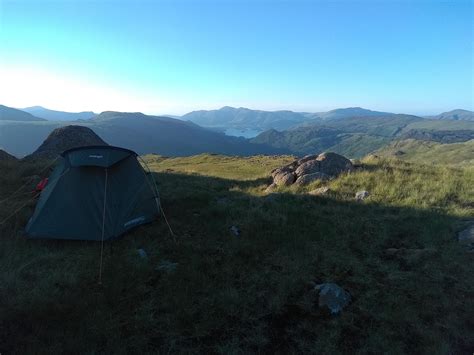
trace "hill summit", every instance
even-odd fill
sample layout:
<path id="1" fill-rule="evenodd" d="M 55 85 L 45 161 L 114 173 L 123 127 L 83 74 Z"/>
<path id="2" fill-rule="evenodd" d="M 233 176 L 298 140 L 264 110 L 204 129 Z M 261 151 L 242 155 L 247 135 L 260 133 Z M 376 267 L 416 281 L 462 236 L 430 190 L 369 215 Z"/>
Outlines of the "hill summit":
<path id="1" fill-rule="evenodd" d="M 70 149 L 83 146 L 104 145 L 108 145 L 105 141 L 100 138 L 94 131 L 89 128 L 83 126 L 69 125 L 68 126 L 57 128 L 51 132 L 46 139 L 35 152 L 28 156 L 29 159 L 48 159 L 55 158 L 64 151 Z"/>

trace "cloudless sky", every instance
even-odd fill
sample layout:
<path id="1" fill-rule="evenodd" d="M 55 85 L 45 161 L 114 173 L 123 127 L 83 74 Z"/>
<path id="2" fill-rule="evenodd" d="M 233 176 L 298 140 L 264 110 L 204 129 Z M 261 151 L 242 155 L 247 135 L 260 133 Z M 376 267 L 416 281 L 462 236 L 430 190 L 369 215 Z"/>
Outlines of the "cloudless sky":
<path id="1" fill-rule="evenodd" d="M 135 1 L 44 1 L 0 0 L 0 104 L 17 107 L 37 105 L 69 111 L 92 110 L 99 112 L 105 110 L 140 111 L 147 113 L 181 114 L 194 109 L 212 109 L 227 105 L 273 110 L 286 109 L 305 111 L 321 111 L 341 107 L 358 106 L 385 111 L 430 114 L 458 108 L 474 109 L 474 18 L 472 1 L 403 0 L 397 1 L 236 1 Z"/>

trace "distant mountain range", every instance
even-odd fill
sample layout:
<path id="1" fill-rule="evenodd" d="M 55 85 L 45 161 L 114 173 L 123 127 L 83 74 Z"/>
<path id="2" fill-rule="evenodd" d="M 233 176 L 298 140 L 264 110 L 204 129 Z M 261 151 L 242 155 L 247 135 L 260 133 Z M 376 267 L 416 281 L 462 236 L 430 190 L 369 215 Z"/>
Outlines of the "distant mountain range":
<path id="1" fill-rule="evenodd" d="M 182 116 L 181 119 L 188 120 L 205 127 L 242 129 L 263 130 L 272 129 L 283 130 L 289 128 L 307 120 L 304 114 L 291 111 L 269 111 L 253 110 L 246 108 L 235 108 L 226 106 L 218 110 L 212 110 L 208 111 L 204 110 L 191 112 Z"/>
<path id="2" fill-rule="evenodd" d="M 342 119 L 350 117 L 366 117 L 381 116 L 385 116 L 394 115 L 393 113 L 374 111 L 366 109 L 359 107 L 353 107 L 349 108 L 343 108 L 332 110 L 327 112 L 323 112 L 311 114 L 308 115 L 313 119 L 329 120 L 336 119 Z"/>
<path id="3" fill-rule="evenodd" d="M 152 116 L 137 112 L 130 113 L 107 111 L 88 119 L 53 121 L 37 117 L 23 111 L 0 105 L 0 148 L 19 157 L 29 154 L 37 148 L 53 129 L 71 124 L 89 127 L 103 139 L 111 144 L 129 148 L 136 151 L 140 154 L 151 153 L 173 156 L 182 156 L 207 152 L 237 155 L 272 154 L 284 153 L 301 155 L 318 153 L 324 151 L 332 151 L 352 157 L 359 157 L 381 148 L 394 141 L 409 138 L 424 141 L 435 141 L 442 144 L 467 141 L 474 137 L 474 121 L 460 118 L 469 118 L 465 110 L 451 111 L 452 119 L 446 113 L 432 118 L 367 110 L 359 107 L 332 110 L 324 113 L 300 113 L 289 111 L 265 111 L 226 107 L 219 110 L 205 111 L 196 111 L 183 116 L 179 119 L 161 116 Z M 223 129 L 227 127 L 249 128 L 261 133 L 250 139 L 239 138 L 226 135 L 214 130 L 219 127 Z"/>
<path id="4" fill-rule="evenodd" d="M 242 138 L 232 137 L 200 127 L 194 123 L 168 117 L 150 116 L 139 113 L 128 113 L 107 111 L 100 114 L 91 119 L 74 121 L 75 125 L 85 126 L 90 128 L 103 139 L 110 144 L 131 149 L 140 154 L 151 153 L 173 156 L 183 156 L 209 152 L 236 155 L 271 154 L 283 152 L 278 149 L 259 144 L 254 144 Z M 71 121 L 46 121 L 12 108 L 8 108 L 8 120 L 0 121 L 0 148 L 18 157 L 28 155 L 38 148 L 45 139 L 55 128 L 70 125 Z M 29 121 L 22 119 L 23 115 L 28 115 Z M 16 121 L 11 119 L 16 117 L 21 118 Z"/>
<path id="5" fill-rule="evenodd" d="M 235 108 L 227 106 L 217 110 L 206 110 L 194 111 L 182 116 L 181 119 L 191 121 L 204 127 L 214 128 L 218 128 L 222 130 L 252 130 L 263 131 L 271 129 L 275 129 L 281 131 L 293 128 L 302 125 L 311 124 L 317 121 L 328 121 L 351 118 L 387 117 L 397 114 L 388 112 L 374 111 L 359 107 L 341 108 L 325 112 L 310 113 L 306 112 L 280 111 L 271 111 L 253 110 L 246 108 Z M 474 120 L 474 113 L 467 110 L 455 110 L 426 118 L 434 119 L 467 120 Z"/>
<path id="6" fill-rule="evenodd" d="M 31 107 L 23 108 L 21 110 L 29 113 L 37 117 L 42 118 L 47 120 L 58 121 L 68 121 L 83 120 L 92 118 L 96 116 L 95 112 L 87 111 L 75 113 L 67 112 L 52 110 L 45 108 L 41 106 L 33 106 Z"/>
<path id="7" fill-rule="evenodd" d="M 25 122 L 28 121 L 44 121 L 46 120 L 32 115 L 26 112 L 2 105 L 0 105 L 0 121 L 21 121 Z"/>

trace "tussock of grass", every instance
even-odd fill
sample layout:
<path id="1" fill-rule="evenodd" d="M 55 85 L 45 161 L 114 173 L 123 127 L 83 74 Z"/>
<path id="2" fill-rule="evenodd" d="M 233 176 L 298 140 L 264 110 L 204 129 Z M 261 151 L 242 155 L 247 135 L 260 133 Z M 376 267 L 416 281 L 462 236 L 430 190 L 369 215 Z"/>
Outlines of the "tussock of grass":
<path id="1" fill-rule="evenodd" d="M 202 155 L 194 157 L 170 159 L 154 156 L 146 157 L 156 175 L 167 217 L 179 237 L 176 245 L 162 220 L 140 228 L 106 247 L 104 283 L 97 286 L 99 247 L 98 243 L 58 241 L 29 241 L 22 238 L 20 231 L 31 211 L 25 212 L 0 229 L 0 348 L 6 352 L 70 352 L 93 353 L 97 352 L 268 353 L 462 353 L 474 348 L 474 275 L 472 271 L 472 255 L 465 252 L 456 242 L 454 234 L 462 221 L 473 216 L 473 171 L 416 165 L 393 160 L 364 160 L 365 169 L 329 181 L 332 193 L 325 198 L 304 194 L 322 183 L 302 188 L 283 188 L 276 194 L 264 194 L 270 170 L 292 158 L 263 157 L 243 158 Z M 339 316 L 334 317 L 316 307 L 316 295 L 311 289 L 311 282 L 336 282 L 351 292 L 354 300 Z M 434 255 L 417 259 L 389 258 L 384 253 L 385 248 L 434 248 Z M 18 185 L 16 174 L 31 168 L 25 166 L 8 172 L 8 190 Z M 356 190 L 367 189 L 371 196 L 361 204 L 353 200 Z M 157 268 L 164 260 L 178 264 L 175 271 L 166 272 Z M 149 255 L 146 261 L 138 257 L 136 248 L 144 248 Z M 237 238 L 228 231 L 233 224 L 243 232 Z M 10 206 L 0 206 L 0 217 L 9 211 Z"/>

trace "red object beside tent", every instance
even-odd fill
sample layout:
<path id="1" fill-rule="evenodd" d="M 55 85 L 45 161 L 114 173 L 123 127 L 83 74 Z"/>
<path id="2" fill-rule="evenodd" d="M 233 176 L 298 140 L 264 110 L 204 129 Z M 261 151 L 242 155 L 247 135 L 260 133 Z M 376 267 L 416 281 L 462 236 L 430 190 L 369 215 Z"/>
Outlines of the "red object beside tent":
<path id="1" fill-rule="evenodd" d="M 35 190 L 37 191 L 35 192 L 41 192 L 46 186 L 48 182 L 48 178 L 45 178 L 41 180 L 37 185 Z"/>

